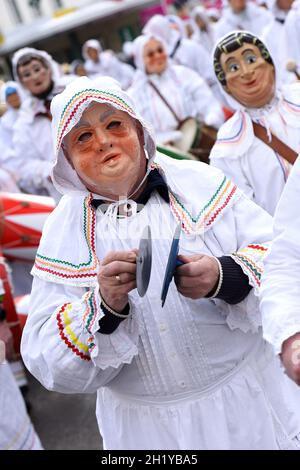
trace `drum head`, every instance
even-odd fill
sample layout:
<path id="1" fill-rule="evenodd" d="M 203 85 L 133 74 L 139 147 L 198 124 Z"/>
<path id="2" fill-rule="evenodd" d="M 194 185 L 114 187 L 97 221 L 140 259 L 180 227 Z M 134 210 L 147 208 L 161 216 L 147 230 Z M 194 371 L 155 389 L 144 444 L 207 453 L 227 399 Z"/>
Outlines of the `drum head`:
<path id="1" fill-rule="evenodd" d="M 136 278 L 137 288 L 138 294 L 142 297 L 146 294 L 148 287 L 150 279 L 151 274 L 152 258 L 152 252 L 151 231 L 150 226 L 146 226 L 143 231 L 139 246 L 139 253 L 136 262 Z"/>
<path id="2" fill-rule="evenodd" d="M 190 148 L 192 148 L 197 138 L 197 135 L 199 131 L 199 125 L 196 119 L 194 118 L 189 118 L 185 120 L 184 120 L 182 124 L 180 125 L 179 130 L 180 130 L 182 134 L 182 138 L 181 140 L 176 142 L 176 147 L 182 151 L 184 152 L 188 152 Z"/>

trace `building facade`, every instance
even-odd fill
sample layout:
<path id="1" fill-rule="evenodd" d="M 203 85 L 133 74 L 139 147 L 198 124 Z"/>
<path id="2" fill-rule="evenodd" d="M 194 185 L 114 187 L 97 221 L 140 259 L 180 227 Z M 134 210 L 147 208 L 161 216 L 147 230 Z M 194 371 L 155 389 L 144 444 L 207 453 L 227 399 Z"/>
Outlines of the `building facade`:
<path id="1" fill-rule="evenodd" d="M 82 44 L 88 39 L 94 38 L 99 40 L 103 47 L 119 52 L 122 50 L 122 44 L 126 41 L 134 39 L 140 33 L 145 12 L 152 11 L 154 5 L 160 5 L 160 0 L 0 0 L 0 31 L 2 35 L 0 39 L 0 76 L 5 78 L 11 75 L 11 58 L 14 52 L 22 47 L 28 46 L 46 50 L 60 63 L 69 62 L 75 59 L 81 58 L 81 52 Z"/>

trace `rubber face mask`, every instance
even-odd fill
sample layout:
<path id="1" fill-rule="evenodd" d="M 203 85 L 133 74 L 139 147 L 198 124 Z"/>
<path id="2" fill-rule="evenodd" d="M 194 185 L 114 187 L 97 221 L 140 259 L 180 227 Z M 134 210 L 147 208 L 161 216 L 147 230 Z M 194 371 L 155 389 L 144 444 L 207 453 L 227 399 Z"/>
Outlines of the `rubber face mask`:
<path id="1" fill-rule="evenodd" d="M 64 139 L 63 147 L 65 154 L 81 180 L 90 191 L 97 193 L 106 194 L 110 196 L 127 196 L 138 184 L 145 174 L 146 168 L 146 160 L 143 148 L 143 132 L 135 120 L 126 113 L 106 104 L 96 103 L 91 103 L 78 122 Z"/>
<path id="2" fill-rule="evenodd" d="M 275 92 L 275 73 L 274 66 L 265 60 L 262 56 L 258 47 L 252 44 L 244 43 L 241 47 L 231 52 L 221 54 L 220 61 L 226 82 L 224 88 L 233 98 L 244 106 L 250 108 L 259 108 L 264 106 L 270 102 L 274 96 Z"/>
<path id="3" fill-rule="evenodd" d="M 154 39 L 151 39 L 145 44 L 143 52 L 143 58 L 147 74 L 160 74 L 164 72 L 167 66 L 167 55 L 165 50 L 162 44 L 158 40 Z"/>
<path id="4" fill-rule="evenodd" d="M 48 90 L 51 85 L 52 77 L 52 72 L 50 68 L 48 68 L 37 59 L 32 59 L 28 64 L 24 65 L 20 65 L 18 68 L 18 75 L 21 82 L 24 87 L 33 95 L 37 96 L 43 93 Z"/>

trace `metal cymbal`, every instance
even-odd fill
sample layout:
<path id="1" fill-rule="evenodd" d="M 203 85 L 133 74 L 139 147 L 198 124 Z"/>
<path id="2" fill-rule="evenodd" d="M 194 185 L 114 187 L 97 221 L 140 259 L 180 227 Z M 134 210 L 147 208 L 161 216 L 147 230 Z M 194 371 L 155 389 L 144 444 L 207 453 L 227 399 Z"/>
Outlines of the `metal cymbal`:
<path id="1" fill-rule="evenodd" d="M 174 275 L 177 266 L 184 264 L 177 259 L 178 255 L 179 247 L 179 242 L 181 231 L 181 221 L 177 226 L 175 230 L 168 259 L 168 261 L 165 273 L 161 294 L 162 307 L 163 307 L 168 293 L 169 287 Z"/>
<path id="2" fill-rule="evenodd" d="M 136 280 L 138 292 L 141 298 L 146 294 L 148 287 L 150 279 L 151 274 L 152 258 L 152 250 L 151 231 L 150 226 L 146 226 L 143 231 L 139 246 L 139 251 L 138 256 L 136 262 Z"/>

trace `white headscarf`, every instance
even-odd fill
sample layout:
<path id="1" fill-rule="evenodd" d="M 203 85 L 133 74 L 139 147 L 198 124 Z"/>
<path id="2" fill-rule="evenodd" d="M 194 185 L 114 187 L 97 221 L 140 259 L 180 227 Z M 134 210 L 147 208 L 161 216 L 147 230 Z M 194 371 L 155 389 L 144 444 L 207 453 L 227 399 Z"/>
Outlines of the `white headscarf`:
<path id="1" fill-rule="evenodd" d="M 52 72 L 52 79 L 54 83 L 58 82 L 62 74 L 61 73 L 58 63 L 54 61 L 50 54 L 45 51 L 27 47 L 19 50 L 15 52 L 12 59 L 13 75 L 16 81 L 21 85 L 22 89 L 28 93 L 26 89 L 22 85 L 17 72 L 17 67 L 19 62 L 22 57 L 28 54 L 33 54 L 31 55 L 37 56 L 43 59 L 48 65 Z"/>
<path id="2" fill-rule="evenodd" d="M 156 35 L 152 34 L 145 34 L 136 38 L 133 43 L 133 49 L 134 61 L 136 66 L 139 71 L 146 73 L 145 65 L 143 56 L 144 50 L 144 48 L 148 42 L 152 39 L 159 41 L 167 53 L 167 46 L 163 40 L 163 39 Z"/>
<path id="3" fill-rule="evenodd" d="M 66 87 L 64 91 L 53 99 L 51 105 L 51 112 L 53 117 L 52 124 L 52 129 L 55 158 L 52 174 L 53 181 L 56 188 L 60 193 L 81 192 L 87 193 L 87 190 L 79 178 L 75 170 L 71 167 L 64 154 L 61 146 L 64 138 L 80 120 L 83 113 L 91 102 L 95 102 L 108 104 L 128 114 L 133 118 L 139 121 L 143 128 L 145 145 L 145 152 L 148 159 L 148 169 L 154 157 L 156 149 L 154 140 L 150 128 L 138 114 L 134 111 L 134 103 L 127 93 L 122 90 L 119 83 L 110 77 L 102 77 L 97 80 L 91 80 L 86 77 L 80 77 L 75 80 Z"/>
<path id="4" fill-rule="evenodd" d="M 160 15 L 154 15 L 148 22 L 143 29 L 142 33 L 144 34 L 157 36 L 163 40 L 167 46 L 167 50 L 169 55 L 172 53 L 176 44 L 181 37 L 181 33 L 175 29 L 171 27 L 171 23 L 168 17 Z"/>
<path id="5" fill-rule="evenodd" d="M 191 13 L 193 19 L 198 18 L 196 17 L 201 17 L 202 20 L 207 24 L 210 22 L 207 10 L 204 6 L 200 5 L 199 5 L 195 7 L 194 7 Z"/>
<path id="6" fill-rule="evenodd" d="M 103 51 L 103 49 L 99 41 L 94 39 L 89 39 L 91 40 L 86 41 L 83 46 L 82 49 L 82 55 L 85 60 L 90 60 L 90 58 L 87 52 L 88 48 L 91 48 L 97 50 L 99 54 Z"/>

